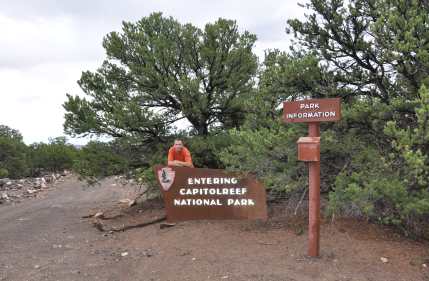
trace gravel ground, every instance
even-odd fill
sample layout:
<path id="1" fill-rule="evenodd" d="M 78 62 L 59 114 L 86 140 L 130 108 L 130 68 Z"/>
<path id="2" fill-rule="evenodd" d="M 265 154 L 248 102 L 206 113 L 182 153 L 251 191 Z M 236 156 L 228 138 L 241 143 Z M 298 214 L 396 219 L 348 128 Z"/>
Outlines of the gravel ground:
<path id="1" fill-rule="evenodd" d="M 241 221 L 196 221 L 180 223 L 173 227 L 161 229 L 158 224 L 113 234 L 101 232 L 92 226 L 93 219 L 81 219 L 86 215 L 102 210 L 107 217 L 116 217 L 102 222 L 109 227 L 134 224 L 164 216 L 163 210 L 159 205 L 146 203 L 129 208 L 117 202 L 121 199 L 134 197 L 136 191 L 133 187 L 116 184 L 114 179 L 104 180 L 101 185 L 88 188 L 73 176 L 68 176 L 64 181 L 40 195 L 17 204 L 0 205 L 0 280 L 121 280 L 304 280 L 402 280 L 410 281 L 429 280 L 429 246 L 427 242 L 416 242 L 396 234 L 389 229 L 354 220 L 338 220 L 334 223 L 327 222 L 322 225 L 321 258 L 313 259 L 305 257 L 307 241 L 305 219 L 288 215 L 281 206 L 270 207 L 270 218 L 268 222 Z"/>

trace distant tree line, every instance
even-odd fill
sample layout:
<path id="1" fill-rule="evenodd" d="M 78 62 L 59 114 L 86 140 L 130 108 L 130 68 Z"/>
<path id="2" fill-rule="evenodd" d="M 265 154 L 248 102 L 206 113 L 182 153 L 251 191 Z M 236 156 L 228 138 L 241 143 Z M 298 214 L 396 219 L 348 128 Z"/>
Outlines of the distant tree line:
<path id="1" fill-rule="evenodd" d="M 98 178 L 106 176 L 126 173 L 130 164 L 125 156 L 119 152 L 113 144 L 95 141 L 91 141 L 80 149 L 67 142 L 66 137 L 58 137 L 50 139 L 48 143 L 39 142 L 28 145 L 24 143 L 21 133 L 17 130 L 4 125 L 0 125 L 0 178 L 8 178 L 15 179 L 27 177 L 38 177 L 46 174 L 63 172 L 65 170 L 72 170 L 78 173 L 84 178 L 95 181 L 95 177 L 85 177 L 88 175 L 93 175 L 97 174 Z M 91 166 L 87 165 L 89 160 L 92 164 Z"/>
<path id="2" fill-rule="evenodd" d="M 0 178 L 20 178 L 25 177 L 38 176 L 44 173 L 53 172 L 59 172 L 65 169 L 71 169 L 77 151 L 75 147 L 66 143 L 65 137 L 52 138 L 49 143 L 34 143 L 30 145 L 26 145 L 23 141 L 22 135 L 19 131 L 4 125 L 0 125 Z"/>

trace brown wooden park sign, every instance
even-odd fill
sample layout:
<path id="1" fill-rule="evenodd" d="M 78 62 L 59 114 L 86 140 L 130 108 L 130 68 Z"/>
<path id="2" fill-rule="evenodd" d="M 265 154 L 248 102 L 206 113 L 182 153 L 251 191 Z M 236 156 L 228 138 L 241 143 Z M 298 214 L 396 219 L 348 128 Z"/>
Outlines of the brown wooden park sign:
<path id="1" fill-rule="evenodd" d="M 244 176 L 237 173 L 232 173 L 217 169 L 207 169 L 157 165 L 154 168 L 156 177 L 161 187 L 165 205 L 167 217 L 167 221 L 172 222 L 200 219 L 267 219 L 266 195 L 264 186 L 255 178 L 251 176 Z"/>
<path id="2" fill-rule="evenodd" d="M 267 219 L 267 211 L 265 187 L 255 178 L 251 176 L 245 176 L 216 169 L 205 169 L 157 165 L 154 170 L 163 195 L 167 217 L 167 221 L 172 222 L 200 219 Z M 341 117 L 341 107 L 340 98 L 330 98 L 328 99 L 312 99 L 288 102 L 284 102 L 284 110 L 283 119 L 285 123 L 302 122 L 308 123 L 308 136 L 299 138 L 298 143 L 298 160 L 307 162 L 309 167 L 309 241 L 308 252 L 309 256 L 319 256 L 320 226 L 320 130 L 319 123 L 327 121 L 338 121 Z"/>
<path id="3" fill-rule="evenodd" d="M 286 122 L 315 122 L 338 121 L 341 117 L 340 102 L 340 98 L 328 98 L 324 99 L 314 99 L 297 101 L 287 102 L 283 102 L 283 120 Z"/>

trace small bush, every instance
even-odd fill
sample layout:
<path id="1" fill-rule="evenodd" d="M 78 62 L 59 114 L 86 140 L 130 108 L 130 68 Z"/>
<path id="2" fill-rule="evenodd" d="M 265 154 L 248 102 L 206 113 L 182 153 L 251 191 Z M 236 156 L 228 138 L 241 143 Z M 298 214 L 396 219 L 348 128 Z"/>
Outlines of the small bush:
<path id="1" fill-rule="evenodd" d="M 8 170 L 4 168 L 0 168 L 0 178 L 7 178 L 9 174 Z"/>

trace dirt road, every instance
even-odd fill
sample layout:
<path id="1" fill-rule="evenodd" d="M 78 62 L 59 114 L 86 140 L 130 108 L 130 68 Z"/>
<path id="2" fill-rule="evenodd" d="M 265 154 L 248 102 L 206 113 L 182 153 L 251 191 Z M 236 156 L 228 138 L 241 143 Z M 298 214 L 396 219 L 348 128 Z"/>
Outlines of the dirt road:
<path id="1" fill-rule="evenodd" d="M 267 223 L 246 221 L 201 221 L 181 223 L 172 228 L 160 229 L 158 224 L 114 234 L 102 233 L 93 227 L 90 220 L 81 217 L 97 210 L 118 210 L 118 199 L 131 196 L 134 190 L 114 184 L 113 180 L 106 181 L 100 186 L 85 189 L 84 184 L 71 177 L 51 191 L 44 192 L 39 198 L 30 199 L 17 205 L 0 206 L 0 280 L 209 280 L 385 280 L 403 280 L 410 281 L 429 280 L 429 244 L 422 242 L 415 242 L 394 234 L 390 230 L 362 222 L 350 221 L 338 221 L 334 224 L 326 223 L 322 226 L 322 257 L 317 259 L 310 259 L 305 256 L 306 244 L 305 219 L 292 219 L 280 208 L 273 208 L 271 218 Z M 131 224 L 149 220 L 163 215 L 163 209 L 136 206 L 123 213 L 117 220 L 105 221 L 112 225 Z"/>

